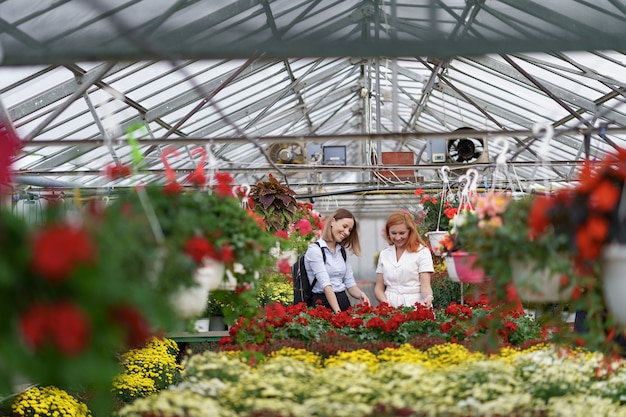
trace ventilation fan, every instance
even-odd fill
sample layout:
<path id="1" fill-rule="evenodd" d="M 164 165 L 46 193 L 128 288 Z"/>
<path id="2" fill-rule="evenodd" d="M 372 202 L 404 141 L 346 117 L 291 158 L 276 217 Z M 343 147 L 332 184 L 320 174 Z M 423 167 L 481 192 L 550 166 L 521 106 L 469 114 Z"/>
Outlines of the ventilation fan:
<path id="1" fill-rule="evenodd" d="M 447 158 L 450 163 L 475 163 L 488 162 L 488 152 L 485 139 L 471 138 L 467 137 L 465 138 L 449 139 L 447 142 Z M 460 128 L 455 131 L 471 131 L 474 129 L 468 128 Z"/>
<path id="2" fill-rule="evenodd" d="M 268 149 L 268 154 L 272 161 L 281 164 L 301 164 L 306 163 L 306 158 L 305 147 L 299 143 L 296 142 L 292 143 L 279 143 L 271 144 Z"/>

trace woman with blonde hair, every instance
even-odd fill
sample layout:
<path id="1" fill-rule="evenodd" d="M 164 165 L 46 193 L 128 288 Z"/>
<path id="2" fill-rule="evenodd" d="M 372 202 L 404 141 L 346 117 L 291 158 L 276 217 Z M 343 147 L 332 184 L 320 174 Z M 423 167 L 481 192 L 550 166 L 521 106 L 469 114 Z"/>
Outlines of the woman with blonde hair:
<path id="1" fill-rule="evenodd" d="M 385 302 L 395 307 L 400 306 L 412 306 L 419 303 L 432 308 L 433 294 L 431 286 L 431 278 L 434 271 L 432 256 L 429 248 L 419 233 L 413 217 L 407 211 L 396 211 L 388 217 L 385 228 L 385 237 L 390 246 L 384 249 L 380 253 L 376 271 L 376 282 L 374 291 L 376 298 L 380 303 Z"/>
<path id="2" fill-rule="evenodd" d="M 347 310 L 351 304 L 347 293 L 361 302 L 369 304 L 369 300 L 366 294 L 357 286 L 350 261 L 350 254 L 348 249 L 357 256 L 360 256 L 361 252 L 357 222 L 353 214 L 348 210 L 339 208 L 325 220 L 321 237 L 317 242 L 310 244 L 305 254 L 305 267 L 310 281 L 315 283 L 312 289 L 313 293 L 312 300 L 314 306 L 321 303 L 336 313 Z"/>

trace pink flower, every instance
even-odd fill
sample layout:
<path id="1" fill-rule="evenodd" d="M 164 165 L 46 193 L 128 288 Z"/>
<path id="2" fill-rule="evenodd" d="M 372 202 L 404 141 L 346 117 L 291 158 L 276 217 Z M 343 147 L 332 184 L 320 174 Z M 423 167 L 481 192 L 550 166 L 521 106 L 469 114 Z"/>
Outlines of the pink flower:
<path id="1" fill-rule="evenodd" d="M 295 226 L 298 231 L 299 230 L 300 235 L 304 236 L 312 232 L 313 231 L 312 227 L 310 223 L 307 219 L 302 219 L 295 223 Z"/>
<path id="2" fill-rule="evenodd" d="M 283 274 L 290 274 L 291 272 L 291 266 L 287 258 L 283 258 L 278 261 L 276 265 L 279 272 Z"/>

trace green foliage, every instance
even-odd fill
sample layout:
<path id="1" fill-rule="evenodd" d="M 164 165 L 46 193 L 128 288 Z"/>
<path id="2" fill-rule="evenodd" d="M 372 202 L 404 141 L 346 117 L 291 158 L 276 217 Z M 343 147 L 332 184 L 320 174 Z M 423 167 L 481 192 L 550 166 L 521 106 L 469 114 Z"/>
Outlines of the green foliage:
<path id="1" fill-rule="evenodd" d="M 256 312 L 256 297 L 259 272 L 274 265 L 268 251 L 276 244 L 276 238 L 262 228 L 248 212 L 242 208 L 237 198 L 216 193 L 190 191 L 181 193 L 165 193 L 162 187 L 148 185 L 145 189 L 145 198 L 135 192 L 120 197 L 107 211 L 108 216 L 116 216 L 116 223 L 135 221 L 141 223 L 142 229 L 135 234 L 135 247 L 142 245 L 142 256 L 134 256 L 140 265 L 150 265 L 149 269 L 155 274 L 158 290 L 164 294 L 171 294 L 183 286 L 192 286 L 192 272 L 198 267 L 185 251 L 185 243 L 194 236 L 206 237 L 218 253 L 225 247 L 232 249 L 233 259 L 220 259 L 226 264 L 227 274 L 234 277 L 239 287 L 237 291 L 216 291 L 214 298 L 228 306 L 222 313 L 230 323 L 240 315 L 248 316 Z M 159 242 L 149 221 L 150 210 L 154 212 L 160 229 L 165 238 L 164 242 Z"/>
<path id="2" fill-rule="evenodd" d="M 287 230 L 289 226 L 294 220 L 298 206 L 295 196 L 295 192 L 286 185 L 281 183 L 270 173 L 267 180 L 263 181 L 259 181 L 252 186 L 250 193 L 250 198 L 254 201 L 253 210 L 265 220 L 269 232 L 275 232 L 281 230 Z"/>
<path id="3" fill-rule="evenodd" d="M 453 217 L 458 211 L 459 202 L 456 195 L 445 193 L 440 193 L 433 195 L 428 195 L 421 189 L 417 189 L 414 194 L 418 200 L 416 205 L 409 206 L 407 209 L 414 217 L 419 230 L 422 235 L 431 231 L 448 231 L 450 228 L 450 222 Z"/>
<path id="4" fill-rule="evenodd" d="M 431 280 L 431 287 L 433 291 L 433 307 L 438 308 L 444 308 L 453 302 L 460 303 L 461 299 L 461 283 L 452 281 L 449 279 L 444 258 L 442 257 L 434 257 L 434 263 L 435 271 L 432 275 Z"/>
<path id="5" fill-rule="evenodd" d="M 512 260 L 527 264 L 531 263 L 536 266 L 536 270 L 546 269 L 555 274 L 568 274 L 571 283 L 577 278 L 572 269 L 573 263 L 568 251 L 568 243 L 564 237 L 555 234 L 553 230 L 536 237 L 530 236 L 528 224 L 530 208 L 534 199 L 530 195 L 517 200 L 506 194 L 493 193 L 478 196 L 474 204 L 476 211 L 463 211 L 460 215 L 452 234 L 463 251 L 478 254 L 477 263 L 494 282 L 493 286 L 499 300 L 507 300 L 507 285 L 512 285 Z"/>
<path id="6" fill-rule="evenodd" d="M 24 221 L 7 210 L 0 209 L 0 316 L 0 393 L 10 392 L 15 378 L 26 378 L 46 386 L 55 386 L 61 389 L 78 387 L 106 393 L 113 377 L 121 370 L 114 355 L 144 341 L 152 331 L 174 314 L 162 295 L 151 290 L 151 285 L 145 274 L 138 274 L 127 257 L 140 255 L 136 243 L 129 247 L 123 247 L 134 230 L 133 224 L 126 224 L 125 233 L 116 228 L 107 229 L 108 235 L 100 229 L 102 218 L 89 214 L 82 222 L 68 223 L 65 211 L 55 205 L 50 205 L 44 210 L 42 224 L 29 226 Z M 34 260 L 46 254 L 35 246 L 36 236 L 45 236 L 50 239 L 61 239 L 69 224 L 73 225 L 73 237 L 82 236 L 80 247 L 75 240 L 62 240 L 66 254 L 78 251 L 94 252 L 91 261 L 74 264 L 63 276 L 52 279 L 49 271 L 34 270 Z M 101 406 L 106 408 L 104 395 L 96 400 Z M 57 261 L 61 256 L 57 253 L 52 260 L 47 256 L 48 262 Z M 112 239 L 119 232 L 118 240 Z"/>

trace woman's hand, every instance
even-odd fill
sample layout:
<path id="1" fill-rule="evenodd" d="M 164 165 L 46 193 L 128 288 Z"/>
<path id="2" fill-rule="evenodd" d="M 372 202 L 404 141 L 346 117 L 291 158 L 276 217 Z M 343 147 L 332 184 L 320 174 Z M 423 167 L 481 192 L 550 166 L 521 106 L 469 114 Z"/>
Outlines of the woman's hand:
<path id="1" fill-rule="evenodd" d="M 428 308 L 433 308 L 433 305 L 432 305 L 434 297 L 432 296 L 434 295 L 428 295 L 424 298 L 424 302 L 423 304 Z"/>
<path id="2" fill-rule="evenodd" d="M 359 297 L 359 299 L 361 302 L 361 303 L 369 305 L 370 303 L 368 296 L 362 291 Z"/>

